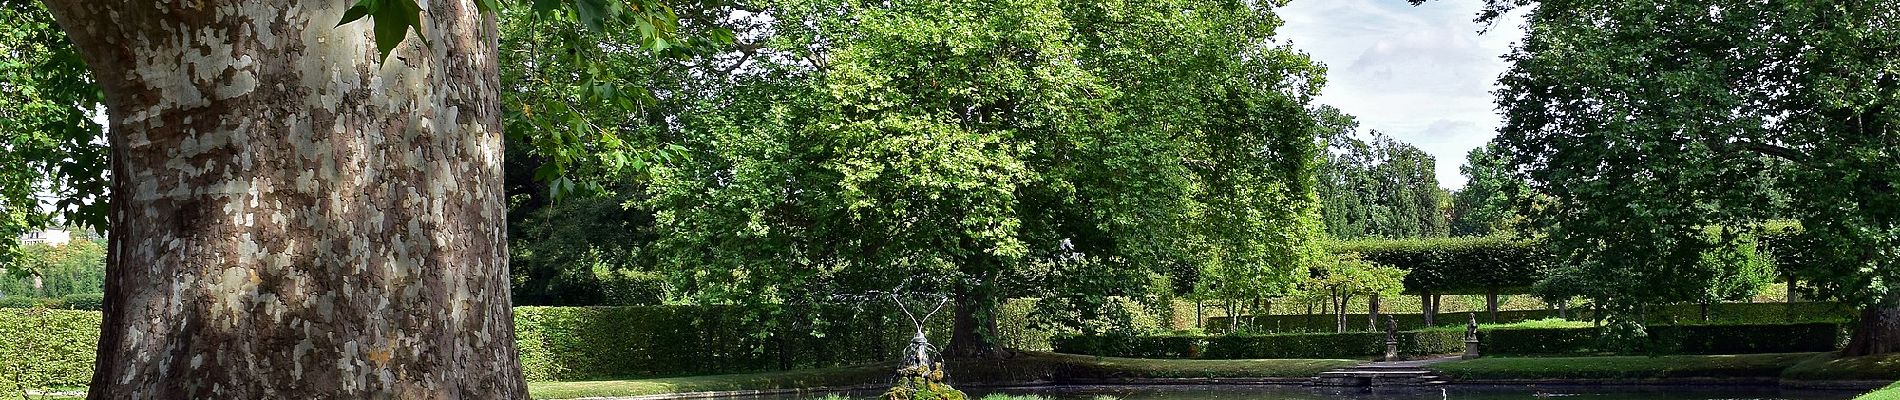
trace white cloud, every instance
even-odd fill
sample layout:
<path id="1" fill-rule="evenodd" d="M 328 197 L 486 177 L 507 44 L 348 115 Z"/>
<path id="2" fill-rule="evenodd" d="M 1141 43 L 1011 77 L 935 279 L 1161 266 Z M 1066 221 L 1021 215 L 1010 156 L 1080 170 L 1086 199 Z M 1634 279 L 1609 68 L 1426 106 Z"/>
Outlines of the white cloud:
<path id="1" fill-rule="evenodd" d="M 1457 170 L 1467 152 L 1489 140 L 1501 121 L 1494 109 L 1492 94 L 1497 76 L 1509 67 L 1501 58 L 1522 35 L 1520 11 L 1482 35 L 1477 32 L 1485 27 L 1473 21 L 1483 2 L 1464 0 L 1433 1 L 1414 8 L 1403 0 L 1297 0 L 1277 12 L 1286 22 L 1279 35 L 1329 67 L 1327 84 L 1318 100 L 1358 117 L 1362 128 L 1377 130 L 1415 145 L 1437 157 L 1437 176 L 1443 186 L 1459 189 L 1465 182 Z"/>

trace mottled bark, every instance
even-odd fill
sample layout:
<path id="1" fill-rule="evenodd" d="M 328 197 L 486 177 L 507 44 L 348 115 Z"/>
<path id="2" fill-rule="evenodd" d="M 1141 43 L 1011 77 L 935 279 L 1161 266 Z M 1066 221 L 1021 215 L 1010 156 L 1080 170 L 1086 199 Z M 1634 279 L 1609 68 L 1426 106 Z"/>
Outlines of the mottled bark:
<path id="1" fill-rule="evenodd" d="M 1859 319 L 1852 333 L 1848 344 L 1843 351 L 1843 356 L 1864 356 L 1900 352 L 1900 307 L 1870 307 L 1862 309 Z"/>
<path id="2" fill-rule="evenodd" d="M 500 186 L 501 149 L 494 23 L 467 1 L 422 1 L 427 49 L 413 37 L 381 63 L 364 21 L 336 27 L 349 1 L 239 1 L 47 0 L 50 8 L 83 55 L 106 94 L 114 175 L 105 317 L 90 397 L 94 399 L 229 399 L 526 398 L 513 344 Z"/>
<path id="3" fill-rule="evenodd" d="M 1435 318 L 1437 311 L 1435 301 L 1436 296 L 1429 292 L 1425 292 L 1420 295 L 1421 305 L 1424 323 L 1426 327 L 1435 326 Z"/>

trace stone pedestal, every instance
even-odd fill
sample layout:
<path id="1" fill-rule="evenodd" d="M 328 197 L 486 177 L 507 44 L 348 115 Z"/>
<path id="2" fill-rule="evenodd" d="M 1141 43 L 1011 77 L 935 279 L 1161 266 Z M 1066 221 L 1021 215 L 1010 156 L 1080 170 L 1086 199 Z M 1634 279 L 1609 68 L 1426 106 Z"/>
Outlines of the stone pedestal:
<path id="1" fill-rule="evenodd" d="M 1389 340 L 1385 342 L 1386 346 L 1383 361 L 1394 361 L 1398 359 L 1398 342 L 1395 340 Z"/>
<path id="2" fill-rule="evenodd" d="M 1479 341 L 1475 340 L 1465 340 L 1465 349 L 1464 353 L 1461 357 L 1461 359 L 1472 359 L 1479 358 L 1480 355 L 1479 350 Z"/>

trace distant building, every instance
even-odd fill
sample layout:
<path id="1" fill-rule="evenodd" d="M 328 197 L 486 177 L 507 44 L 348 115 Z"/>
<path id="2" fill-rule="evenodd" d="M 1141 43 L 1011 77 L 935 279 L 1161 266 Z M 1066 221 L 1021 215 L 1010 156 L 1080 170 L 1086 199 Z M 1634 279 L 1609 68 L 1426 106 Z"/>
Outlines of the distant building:
<path id="1" fill-rule="evenodd" d="M 21 235 L 19 242 L 22 244 L 42 244 L 55 246 L 66 244 L 72 240 L 72 231 L 55 228 L 42 230 L 31 231 Z"/>

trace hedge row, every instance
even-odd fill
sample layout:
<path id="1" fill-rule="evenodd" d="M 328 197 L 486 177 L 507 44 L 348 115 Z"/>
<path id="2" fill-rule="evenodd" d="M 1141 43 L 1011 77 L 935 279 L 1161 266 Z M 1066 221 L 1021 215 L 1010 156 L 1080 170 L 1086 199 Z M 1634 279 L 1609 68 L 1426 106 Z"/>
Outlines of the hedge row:
<path id="1" fill-rule="evenodd" d="M 780 307 L 748 310 L 731 307 L 628 306 L 624 307 L 516 307 L 515 312 L 517 343 L 524 374 L 529 380 L 540 381 L 720 374 L 853 365 L 894 359 L 915 329 L 894 310 L 869 310 L 844 307 Z M 931 326 L 933 342 L 942 343 L 946 325 Z"/>
<path id="2" fill-rule="evenodd" d="M 89 293 L 87 294 L 72 294 L 54 298 L 41 298 L 14 296 L 0 297 L 0 309 L 15 309 L 40 308 L 62 310 L 74 310 L 99 311 L 103 309 L 103 293 Z"/>
<path id="3" fill-rule="evenodd" d="M 87 385 L 91 377 L 101 317 L 99 312 L 38 309 L 0 309 L 0 393 L 19 393 L 21 389 L 49 389 L 80 388 Z"/>
<path id="4" fill-rule="evenodd" d="M 1710 323 L 1739 324 L 1767 324 L 1801 322 L 1839 322 L 1855 319 L 1858 311 L 1849 306 L 1832 302 L 1801 302 L 1797 303 L 1722 303 L 1709 305 Z M 1241 317 L 1244 330 L 1257 333 L 1280 332 L 1330 332 L 1336 329 L 1335 315 L 1272 315 L 1266 316 Z M 1653 307 L 1647 314 L 1652 324 L 1672 324 L 1701 321 L 1701 307 L 1694 303 Z M 1559 313 L 1554 310 L 1499 311 L 1497 324 L 1557 318 Z M 1441 327 L 1463 326 L 1469 321 L 1465 313 L 1440 313 L 1434 322 Z M 1423 327 L 1423 314 L 1381 314 L 1395 316 L 1401 328 Z M 1226 317 L 1207 318 L 1205 329 L 1212 333 L 1226 332 L 1231 325 Z M 1365 314 L 1348 314 L 1348 329 L 1365 329 L 1368 319 Z M 1572 308 L 1567 315 L 1574 320 L 1589 320 L 1591 315 L 1587 309 Z M 1478 312 L 1480 323 L 1490 323 L 1487 313 Z"/>
<path id="5" fill-rule="evenodd" d="M 1550 355 L 1606 353 L 1681 354 L 1746 354 L 1832 351 L 1838 347 L 1844 325 L 1833 323 L 1798 323 L 1794 324 L 1689 325 L 1660 325 L 1647 327 L 1645 336 L 1639 340 L 1620 344 L 1605 338 L 1603 328 L 1487 328 L 1480 331 L 1480 353 L 1487 355 Z M 1057 352 L 1112 357 L 1183 359 L 1344 358 L 1358 358 L 1382 355 L 1384 351 L 1384 333 L 1352 332 L 1335 334 L 1286 334 L 1205 336 L 1195 335 L 1118 336 L 1060 336 L 1053 341 Z M 1400 332 L 1397 336 L 1401 355 L 1421 355 L 1461 353 L 1463 349 L 1463 331 L 1435 329 Z"/>
<path id="6" fill-rule="evenodd" d="M 1488 355 L 1537 355 L 1605 353 L 1678 354 L 1747 354 L 1833 351 L 1839 346 L 1843 325 L 1833 323 L 1799 323 L 1795 324 L 1695 325 L 1658 325 L 1646 327 L 1645 337 L 1620 343 L 1605 336 L 1603 328 L 1504 328 L 1480 330 L 1481 352 Z"/>
<path id="7" fill-rule="evenodd" d="M 1059 336 L 1052 341 L 1056 352 L 1111 357 L 1181 359 L 1273 359 L 1358 358 L 1384 355 L 1384 333 L 1355 332 L 1340 334 L 1298 334 L 1210 336 L 1194 335 L 1139 336 L 1123 335 Z M 1401 355 L 1423 355 L 1463 352 L 1463 333 L 1445 330 L 1399 332 L 1396 337 Z"/>
<path id="8" fill-rule="evenodd" d="M 1410 271 L 1404 281 L 1405 293 L 1466 294 L 1484 294 L 1494 290 L 1500 293 L 1523 293 L 1544 276 L 1551 258 L 1538 242 L 1499 236 L 1479 238 L 1451 238 L 1347 241 L 1334 245 L 1331 250 L 1336 253 L 1359 253 L 1366 260 Z"/>

